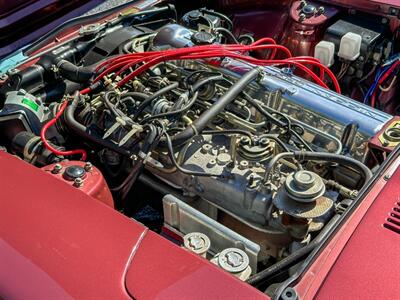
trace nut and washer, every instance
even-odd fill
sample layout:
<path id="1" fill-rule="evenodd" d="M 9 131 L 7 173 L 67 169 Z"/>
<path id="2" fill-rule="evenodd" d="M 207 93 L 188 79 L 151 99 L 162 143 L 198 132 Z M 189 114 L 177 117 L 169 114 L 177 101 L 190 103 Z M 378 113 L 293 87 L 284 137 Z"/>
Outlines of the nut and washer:
<path id="1" fill-rule="evenodd" d="M 58 174 L 62 171 L 63 167 L 61 164 L 55 164 L 51 172 L 54 174 Z"/>
<path id="2" fill-rule="evenodd" d="M 85 171 L 89 172 L 90 171 L 91 171 L 93 167 L 92 163 L 88 162 L 86 162 L 84 166 Z"/>
<path id="3" fill-rule="evenodd" d="M 242 250 L 237 248 L 227 248 L 220 252 L 218 256 L 218 265 L 223 269 L 231 273 L 238 273 L 244 271 L 249 265 L 249 258 L 247 254 Z"/>
<path id="4" fill-rule="evenodd" d="M 209 144 L 204 144 L 201 148 L 201 152 L 202 154 L 206 154 L 210 152 L 212 150 L 212 146 Z"/>
<path id="5" fill-rule="evenodd" d="M 186 234 L 183 239 L 185 248 L 201 256 L 206 257 L 207 251 L 209 250 L 210 246 L 210 239 L 205 234 L 197 232 L 191 232 L 193 233 Z"/>
<path id="6" fill-rule="evenodd" d="M 241 170 L 245 170 L 249 168 L 249 162 L 245 160 L 241 160 L 243 161 L 240 161 L 239 165 L 239 169 Z"/>
<path id="7" fill-rule="evenodd" d="M 207 167 L 210 168 L 211 168 L 215 167 L 217 163 L 216 160 L 213 159 L 211 160 L 207 163 Z"/>
<path id="8" fill-rule="evenodd" d="M 82 186 L 83 186 L 84 180 L 81 178 L 78 178 L 74 179 L 74 181 L 73 186 L 78 187 L 78 188 Z"/>

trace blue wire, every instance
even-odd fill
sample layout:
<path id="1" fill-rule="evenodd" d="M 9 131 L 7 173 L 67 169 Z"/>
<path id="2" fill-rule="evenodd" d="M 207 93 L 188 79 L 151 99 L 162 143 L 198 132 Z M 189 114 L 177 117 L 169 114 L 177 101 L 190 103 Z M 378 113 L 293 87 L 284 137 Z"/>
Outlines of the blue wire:
<path id="1" fill-rule="evenodd" d="M 368 104 L 369 97 L 370 97 L 376 88 L 380 79 L 390 68 L 393 63 L 381 69 L 376 73 L 375 79 L 364 98 L 363 102 L 364 104 Z"/>
<path id="2" fill-rule="evenodd" d="M 386 60 L 386 62 L 382 68 L 376 73 L 375 79 L 373 83 L 369 89 L 364 97 L 363 102 L 365 104 L 367 104 L 369 99 L 376 88 L 378 83 L 380 79 L 390 68 L 399 58 L 400 60 L 400 55 L 399 53 L 395 53 L 397 54 L 394 54 Z"/>

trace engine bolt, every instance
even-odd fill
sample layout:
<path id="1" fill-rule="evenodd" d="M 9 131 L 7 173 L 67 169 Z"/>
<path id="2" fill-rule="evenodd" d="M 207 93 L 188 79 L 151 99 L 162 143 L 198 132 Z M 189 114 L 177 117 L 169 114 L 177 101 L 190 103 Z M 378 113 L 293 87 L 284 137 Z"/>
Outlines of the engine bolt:
<path id="1" fill-rule="evenodd" d="M 75 179 L 74 180 L 73 186 L 74 184 L 74 186 L 79 188 L 80 187 L 82 186 L 84 181 L 83 180 L 82 178 L 77 178 Z"/>
<path id="2" fill-rule="evenodd" d="M 300 2 L 299 9 L 301 9 L 307 5 L 307 2 L 304 0 L 303 0 Z"/>
<path id="3" fill-rule="evenodd" d="M 207 251 L 209 250 L 210 246 L 211 243 L 209 237 L 204 234 L 197 232 L 191 232 L 193 233 L 186 234 L 183 239 L 185 248 L 195 253 L 204 257 L 206 257 Z"/>
<path id="4" fill-rule="evenodd" d="M 240 139 L 240 143 L 243 145 L 249 145 L 250 143 L 250 138 L 246 136 L 244 136 Z"/>
<path id="5" fill-rule="evenodd" d="M 248 161 L 242 160 L 239 164 L 239 169 L 241 170 L 245 170 L 249 167 L 249 163 Z"/>
<path id="6" fill-rule="evenodd" d="M 216 161 L 213 159 L 209 161 L 207 165 L 210 169 L 211 168 L 215 166 L 216 165 Z"/>
<path id="7" fill-rule="evenodd" d="M 63 168 L 61 164 L 55 164 L 51 172 L 54 174 L 56 174 L 60 173 Z"/>
<path id="8" fill-rule="evenodd" d="M 261 138 L 259 142 L 261 146 L 267 146 L 269 144 L 269 140 L 266 138 Z"/>
<path id="9" fill-rule="evenodd" d="M 201 149 L 201 153 L 204 154 L 210 153 L 209 152 L 212 148 L 213 147 L 209 144 L 204 144 Z"/>
<path id="10" fill-rule="evenodd" d="M 298 21 L 301 22 L 302 22 L 306 19 L 306 15 L 303 13 L 302 12 L 299 16 L 299 17 Z"/>
<path id="11" fill-rule="evenodd" d="M 227 153 L 228 152 L 225 146 L 223 146 L 218 149 L 218 154 Z"/>
<path id="12" fill-rule="evenodd" d="M 319 7 L 317 11 L 317 15 L 323 15 L 325 13 L 325 9 L 322 5 L 321 7 Z"/>
<path id="13" fill-rule="evenodd" d="M 93 167 L 92 163 L 88 162 L 86 162 L 84 166 L 85 171 L 89 172 L 90 171 L 91 171 Z"/>

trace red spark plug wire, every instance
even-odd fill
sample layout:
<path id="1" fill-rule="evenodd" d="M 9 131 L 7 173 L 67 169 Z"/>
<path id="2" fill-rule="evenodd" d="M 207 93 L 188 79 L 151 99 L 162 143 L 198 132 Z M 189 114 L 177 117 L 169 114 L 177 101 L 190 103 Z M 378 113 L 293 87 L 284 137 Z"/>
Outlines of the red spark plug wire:
<path id="1" fill-rule="evenodd" d="M 286 60 L 260 60 L 236 53 L 228 51 L 211 51 L 198 54 L 188 55 L 184 56 L 180 56 L 173 53 L 171 54 L 165 54 L 162 56 L 157 56 L 143 65 L 138 68 L 128 75 L 121 81 L 116 86 L 122 86 L 128 82 L 133 78 L 137 76 L 151 67 L 161 62 L 171 60 L 177 59 L 184 60 L 188 60 L 205 58 L 226 57 L 235 58 L 259 65 L 293 65 L 304 71 L 308 75 L 314 79 L 318 84 L 326 88 L 328 88 L 326 84 L 316 75 L 309 69 L 300 63 L 296 61 Z"/>
<path id="2" fill-rule="evenodd" d="M 128 54 L 122 55 L 108 59 L 97 67 L 96 72 L 100 74 L 95 78 L 94 82 L 100 81 L 103 77 L 112 73 L 117 77 L 129 69 L 140 64 L 140 66 L 122 79 L 117 86 L 122 86 L 138 75 L 159 63 L 171 60 L 205 59 L 227 57 L 234 58 L 258 65 L 292 65 L 297 67 L 314 80 L 318 84 L 325 88 L 329 87 L 323 82 L 325 75 L 328 75 L 334 85 L 336 92 L 341 93 L 340 86 L 335 76 L 330 70 L 316 59 L 312 57 L 292 57 L 291 53 L 286 47 L 279 45 L 271 38 L 263 38 L 250 45 L 239 45 L 235 44 L 221 45 L 217 44 L 211 45 L 196 46 L 187 48 L 173 49 L 162 51 L 156 51 Z M 249 51 L 259 50 L 272 49 L 271 59 L 257 59 L 244 54 Z M 288 58 L 278 60 L 274 59 L 275 55 L 278 50 L 284 52 Z M 310 69 L 304 65 L 309 65 L 318 68 L 320 72 L 319 77 Z M 82 94 L 90 92 L 90 87 L 81 91 Z"/>
<path id="3" fill-rule="evenodd" d="M 155 51 L 140 53 L 126 54 L 121 56 L 115 57 L 106 61 L 99 65 L 96 69 L 97 72 L 104 67 L 114 65 L 121 62 L 124 62 L 129 59 L 144 59 L 150 56 L 154 56 L 163 55 L 166 53 L 184 54 L 189 53 L 200 52 L 212 50 L 219 50 L 223 49 L 225 50 L 245 52 L 245 51 L 258 50 L 269 49 L 280 50 L 285 53 L 288 58 L 292 57 L 291 53 L 286 47 L 279 45 L 261 45 L 257 44 L 247 45 L 243 45 L 229 44 L 227 45 L 214 45 L 196 46 L 188 48 L 172 49 L 164 51 Z M 256 42 L 264 42 L 264 40 L 269 40 L 269 38 L 265 38 L 267 39 L 262 39 Z"/>
<path id="4" fill-rule="evenodd" d="M 46 149 L 50 151 L 59 156 L 68 156 L 78 154 L 82 155 L 81 156 L 81 160 L 86 160 L 87 156 L 87 154 L 85 150 L 81 149 L 65 151 L 63 151 L 56 149 L 47 141 L 46 137 L 46 133 L 50 127 L 54 125 L 64 112 L 68 104 L 67 100 L 62 103 L 57 112 L 55 117 L 45 124 L 42 128 L 40 133 L 40 137 L 43 144 Z"/>

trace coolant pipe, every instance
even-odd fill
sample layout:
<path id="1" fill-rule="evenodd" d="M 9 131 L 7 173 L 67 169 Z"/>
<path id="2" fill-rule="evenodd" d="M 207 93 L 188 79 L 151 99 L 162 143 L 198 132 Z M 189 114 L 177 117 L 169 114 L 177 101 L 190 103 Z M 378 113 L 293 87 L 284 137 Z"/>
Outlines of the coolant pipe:
<path id="1" fill-rule="evenodd" d="M 259 68 L 254 68 L 243 75 L 234 85 L 229 88 L 230 89 L 208 109 L 199 116 L 190 126 L 186 127 L 186 129 L 172 137 L 172 141 L 173 145 L 180 145 L 184 143 L 189 139 L 194 136 L 202 132 L 213 119 L 220 113 L 224 110 L 227 105 L 234 101 L 239 94 L 253 81 L 259 76 L 261 72 Z"/>

